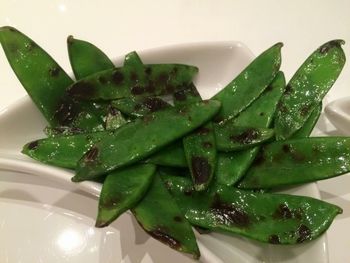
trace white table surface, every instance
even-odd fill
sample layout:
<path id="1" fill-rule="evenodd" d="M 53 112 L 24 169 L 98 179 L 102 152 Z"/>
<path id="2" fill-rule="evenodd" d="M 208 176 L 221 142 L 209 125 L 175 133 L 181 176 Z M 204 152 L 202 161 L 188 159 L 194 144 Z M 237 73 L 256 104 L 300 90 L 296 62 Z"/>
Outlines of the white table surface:
<path id="1" fill-rule="evenodd" d="M 221 40 L 238 40 L 246 44 L 256 55 L 277 42 L 284 42 L 282 69 L 288 79 L 310 53 L 321 44 L 331 39 L 342 38 L 348 43 L 344 46 L 345 54 L 350 58 L 350 1 L 344 0 L 296 0 L 292 1 L 270 0 L 261 1 L 245 0 L 189 0 L 89 1 L 83 6 L 76 1 L 60 0 L 41 1 L 37 0 L 25 1 L 7 0 L 1 1 L 0 16 L 0 25 L 10 25 L 16 27 L 30 36 L 53 56 L 65 70 L 70 71 L 65 40 L 68 35 L 91 41 L 112 57 L 127 53 L 129 51 L 176 43 Z M 346 175 L 319 183 L 322 199 L 343 207 L 344 211 L 335 221 L 328 231 L 330 263 L 350 262 L 350 176 Z M 8 86 L 8 83 L 16 83 L 16 78 L 9 67 L 2 51 L 0 51 L 0 110 L 26 94 L 20 84 Z M 350 95 L 350 66 L 348 63 L 328 97 L 328 101 Z"/>

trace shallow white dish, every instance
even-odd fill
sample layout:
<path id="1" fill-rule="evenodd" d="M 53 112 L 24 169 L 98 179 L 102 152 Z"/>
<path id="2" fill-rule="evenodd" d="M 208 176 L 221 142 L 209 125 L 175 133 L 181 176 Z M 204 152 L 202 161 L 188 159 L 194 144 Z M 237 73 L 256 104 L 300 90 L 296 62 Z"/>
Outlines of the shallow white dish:
<path id="1" fill-rule="evenodd" d="M 350 135 L 350 97 L 346 97 L 344 98 L 338 99 L 327 104 L 325 108 L 325 112 L 327 117 L 330 121 L 342 134 L 346 135 Z"/>
<path id="2" fill-rule="evenodd" d="M 46 125 L 45 121 L 27 96 L 13 105 L 0 112 L 0 165 L 5 169 L 34 174 L 40 177 L 1 171 L 0 194 L 0 210 L 5 216 L 0 219 L 0 262 L 19 262 L 23 254 L 32 262 L 59 262 L 98 262 L 191 262 L 189 258 L 173 251 L 152 239 L 145 236 L 129 215 L 125 215 L 107 229 L 93 229 L 97 206 L 97 197 L 101 187 L 95 183 L 85 182 L 81 184 L 74 184 L 70 182 L 71 173 L 66 170 L 44 166 L 19 154 L 23 145 L 29 141 L 44 137 L 42 130 Z M 232 79 L 252 60 L 253 54 L 240 42 L 212 42 L 176 45 L 138 52 L 145 63 L 176 62 L 199 66 L 199 73 L 196 84 L 203 98 L 209 98 L 228 83 Z M 217 234 L 198 235 L 204 262 L 305 262 L 312 258 L 314 262 L 328 262 L 326 239 L 325 234 L 317 240 L 303 245 L 282 247 L 253 242 L 239 237 L 234 237 Z M 298 188 L 290 189 L 289 193 L 320 198 L 316 184 L 309 184 Z M 74 248 L 74 253 L 67 252 L 67 247 Z M 121 64 L 122 58 L 115 60 L 116 65 Z M 10 235 L 10 242 L 1 239 Z M 20 217 L 16 211 L 22 211 Z M 79 187 L 85 192 L 78 191 Z M 53 179 L 56 183 L 48 181 Z M 45 249 L 49 243 L 49 249 Z"/>

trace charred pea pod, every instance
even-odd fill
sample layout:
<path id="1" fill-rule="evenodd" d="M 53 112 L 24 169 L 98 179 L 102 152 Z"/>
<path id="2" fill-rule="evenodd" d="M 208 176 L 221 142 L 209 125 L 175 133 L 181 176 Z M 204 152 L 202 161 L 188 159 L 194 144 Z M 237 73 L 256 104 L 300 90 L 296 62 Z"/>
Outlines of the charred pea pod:
<path id="1" fill-rule="evenodd" d="M 181 167 L 183 168 L 188 167 L 183 146 L 182 139 L 181 139 L 167 146 L 150 156 L 146 161 L 147 163 L 151 163 L 163 166 L 177 167 Z"/>
<path id="2" fill-rule="evenodd" d="M 252 62 L 234 79 L 222 90 L 211 99 L 219 100 L 222 104 L 222 107 L 219 113 L 216 117 L 216 122 L 220 122 L 234 117 L 244 109 L 258 97 L 268 86 L 275 77 L 280 68 L 281 60 L 281 51 L 282 43 L 277 43 L 260 55 Z"/>
<path id="3" fill-rule="evenodd" d="M 144 197 L 132 211 L 139 224 L 149 235 L 173 249 L 186 253 L 192 254 L 194 258 L 199 259 L 200 254 L 193 231 L 191 226 L 181 213 L 181 211 L 175 201 L 164 186 L 159 176 L 157 173 L 149 190 Z"/>
<path id="4" fill-rule="evenodd" d="M 193 83 L 191 83 L 188 87 L 184 87 L 184 89 L 177 91 L 173 94 L 174 105 L 178 107 L 183 106 L 189 104 L 195 103 L 202 100 L 200 95 L 197 89 Z"/>
<path id="5" fill-rule="evenodd" d="M 286 91 L 281 100 L 276 114 L 275 125 L 276 138 L 279 140 L 290 138 L 297 130 L 301 128 L 310 115 L 313 110 L 322 100 L 325 95 L 332 86 L 339 75 L 345 63 L 345 54 L 341 47 L 344 42 L 343 40 L 333 40 L 324 44 L 308 57 L 291 79 L 286 87 Z"/>
<path id="6" fill-rule="evenodd" d="M 136 205 L 144 196 L 152 182 L 154 174 L 156 170 L 156 166 L 151 164 L 137 164 L 108 174 L 103 183 L 103 184 L 99 200 L 98 210 L 98 214 L 96 222 L 96 227 L 103 227 L 107 226 L 119 217 L 123 213 L 128 210 L 135 207 Z"/>
<path id="7" fill-rule="evenodd" d="M 82 40 L 76 39 L 72 36 L 67 37 L 67 44 L 70 63 L 75 77 L 78 80 L 84 78 L 97 72 L 109 69 L 113 69 L 114 65 L 112 61 L 98 48 L 94 45 L 86 41 Z"/>
<path id="8" fill-rule="evenodd" d="M 266 128 L 270 126 L 279 100 L 285 88 L 285 80 L 283 72 L 279 72 L 274 79 L 260 96 L 246 109 L 235 118 L 228 121 L 227 125 L 247 126 L 254 127 L 262 127 Z M 255 147 L 253 148 L 238 152 L 226 153 L 220 153 L 218 156 L 217 168 L 215 173 L 217 181 L 221 184 L 232 185 L 236 183 L 245 173 L 253 161 L 260 147 Z"/>
<path id="9" fill-rule="evenodd" d="M 183 136 L 202 125 L 214 116 L 220 110 L 220 103 L 216 101 L 204 101 L 181 108 L 170 108 L 150 114 L 127 124 L 114 131 L 114 133 L 106 136 L 99 142 L 91 147 L 91 148 L 81 159 L 78 163 L 75 175 L 72 180 L 77 182 L 80 181 L 93 179 L 120 167 L 131 164 L 147 157 L 158 150 Z M 172 126 L 168 123 L 176 123 L 176 129 Z"/>
<path id="10" fill-rule="evenodd" d="M 62 98 L 64 97 L 66 88 L 74 82 L 69 77 L 64 71 L 53 59 L 49 54 L 48 54 L 32 40 L 14 28 L 6 26 L 0 28 L 0 41 L 6 56 L 15 74 L 33 101 L 49 123 L 53 126 L 62 126 L 58 118 L 55 117 L 60 104 L 62 104 Z"/>
<path id="11" fill-rule="evenodd" d="M 120 111 L 113 106 L 113 102 L 112 101 L 108 108 L 107 113 L 105 120 L 105 129 L 107 130 L 111 130 L 116 129 L 120 127 L 128 122 L 128 120 L 126 120 Z"/>
<path id="12" fill-rule="evenodd" d="M 300 129 L 293 134 L 291 138 L 295 139 L 300 138 L 307 138 L 312 132 L 320 116 L 322 109 L 322 103 L 321 103 L 317 106 L 316 106 L 312 112 L 309 117 Z"/>
<path id="13" fill-rule="evenodd" d="M 177 90 L 182 88 L 192 82 L 194 75 L 198 72 L 198 68 L 192 66 L 179 64 L 155 64 L 151 65 L 142 65 L 144 67 L 135 69 L 127 66 L 110 70 L 106 70 L 89 76 L 76 82 L 69 87 L 67 91 L 70 95 L 78 99 L 85 100 L 110 100 L 134 96 L 154 96 L 170 94 Z"/>
<path id="14" fill-rule="evenodd" d="M 259 153 L 257 157 L 245 176 L 237 187 L 247 189 L 269 189 L 282 186 L 311 182 L 325 179 L 337 176 L 349 172 L 350 168 L 350 138 L 346 137 L 310 137 L 312 138 L 296 139 L 283 141 L 279 141 L 264 145 Z"/>
<path id="15" fill-rule="evenodd" d="M 184 177 L 174 176 L 163 177 L 164 183 L 191 224 L 211 230 L 241 235 L 256 240 L 273 244 L 292 244 L 303 243 L 314 239 L 318 237 L 326 231 L 332 222 L 336 215 L 342 213 L 342 209 L 340 207 L 309 197 L 296 196 L 283 194 L 277 194 L 257 193 L 236 189 L 229 186 L 219 185 L 213 187 L 205 193 L 199 193 L 195 192 L 189 179 Z"/>

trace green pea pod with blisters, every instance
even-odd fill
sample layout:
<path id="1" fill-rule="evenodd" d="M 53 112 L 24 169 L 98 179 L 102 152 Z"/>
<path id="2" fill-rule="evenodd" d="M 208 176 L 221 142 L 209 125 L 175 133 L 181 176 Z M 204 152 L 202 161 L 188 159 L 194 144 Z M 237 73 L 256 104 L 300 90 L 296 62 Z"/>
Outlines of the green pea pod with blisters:
<path id="1" fill-rule="evenodd" d="M 141 119 L 137 119 L 133 122 L 127 124 L 114 131 L 114 133 L 106 136 L 89 150 L 81 159 L 78 163 L 76 174 L 73 178 L 74 181 L 80 181 L 94 179 L 115 169 L 128 165 L 145 158 L 168 144 L 178 139 L 207 122 L 210 119 L 220 110 L 221 103 L 213 100 L 211 101 L 205 101 L 179 108 L 168 108 L 145 116 Z M 168 123 L 176 123 L 176 129 L 175 129 Z"/>
<path id="2" fill-rule="evenodd" d="M 220 232 L 236 234 L 263 242 L 275 244 L 294 244 L 307 242 L 315 239 L 325 232 L 332 222 L 335 216 L 342 213 L 342 209 L 332 204 L 316 199 L 308 197 L 280 194 L 257 193 L 236 189 L 229 186 L 219 185 L 211 187 L 206 193 L 199 193 L 194 190 L 192 184 L 188 178 L 176 176 L 162 176 L 164 184 L 175 199 L 187 219 L 192 224 L 207 229 Z"/>
<path id="3" fill-rule="evenodd" d="M 149 235 L 172 248 L 181 252 L 192 254 L 193 257 L 197 259 L 200 257 L 200 252 L 198 248 L 194 234 L 190 224 L 188 222 L 184 217 L 180 209 L 163 184 L 158 174 L 156 174 L 149 190 L 145 196 L 132 211 L 139 224 Z"/>
<path id="4" fill-rule="evenodd" d="M 314 108 L 319 105 L 326 94 L 332 86 L 338 77 L 345 63 L 345 55 L 341 46 L 345 42 L 342 40 L 333 40 L 324 44 L 311 54 L 296 72 L 287 85 L 286 91 L 281 100 L 276 114 L 275 127 L 276 136 L 277 140 L 290 138 L 298 129 L 300 129 L 309 117 Z"/>

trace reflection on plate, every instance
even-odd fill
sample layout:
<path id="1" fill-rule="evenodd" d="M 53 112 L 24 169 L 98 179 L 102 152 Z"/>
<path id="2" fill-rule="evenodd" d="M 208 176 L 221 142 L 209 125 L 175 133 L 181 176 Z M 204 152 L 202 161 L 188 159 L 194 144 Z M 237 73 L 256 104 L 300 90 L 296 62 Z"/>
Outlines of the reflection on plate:
<path id="1" fill-rule="evenodd" d="M 17 262 L 24 258 L 30 262 L 188 262 L 194 261 L 183 254 L 175 252 L 144 234 L 129 214 L 124 215 L 109 227 L 104 229 L 93 228 L 97 205 L 97 198 L 86 193 L 95 194 L 100 190 L 91 183 L 73 184 L 67 174 L 55 177 L 55 183 L 48 181 L 50 174 L 33 173 L 40 177 L 2 171 L 0 177 L 0 209 L 3 215 L 0 219 L 0 262 Z M 160 48 L 138 52 L 145 63 L 177 62 L 199 66 L 199 73 L 196 84 L 203 98 L 209 98 L 236 76 L 253 58 L 251 52 L 240 42 L 214 42 L 179 45 Z M 326 240 L 325 236 L 307 244 L 291 246 L 276 246 L 254 242 L 235 236 L 228 236 L 220 234 L 197 235 L 203 257 L 200 259 L 204 262 L 306 262 L 311 258 L 316 262 L 327 262 Z M 42 131 L 46 124 L 27 96 L 14 105 L 0 112 L 0 153 L 12 154 L 16 159 L 24 159 L 29 166 L 35 162 L 17 154 L 25 143 L 45 136 Z M 315 183 L 288 190 L 289 193 L 310 196 L 319 198 L 319 193 Z M 115 60 L 116 65 L 121 64 L 122 58 Z"/>

